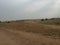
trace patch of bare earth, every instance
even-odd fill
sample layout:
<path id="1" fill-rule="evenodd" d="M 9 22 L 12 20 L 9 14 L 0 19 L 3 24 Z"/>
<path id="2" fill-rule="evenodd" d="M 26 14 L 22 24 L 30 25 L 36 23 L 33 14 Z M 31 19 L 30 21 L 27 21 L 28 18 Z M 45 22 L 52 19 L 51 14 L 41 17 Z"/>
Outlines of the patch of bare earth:
<path id="1" fill-rule="evenodd" d="M 39 35 L 34 33 L 21 31 L 8 29 L 2 28 L 0 28 L 0 45 L 60 45 L 60 41 L 59 40 L 55 40 L 53 39 L 47 38 L 39 34 Z"/>

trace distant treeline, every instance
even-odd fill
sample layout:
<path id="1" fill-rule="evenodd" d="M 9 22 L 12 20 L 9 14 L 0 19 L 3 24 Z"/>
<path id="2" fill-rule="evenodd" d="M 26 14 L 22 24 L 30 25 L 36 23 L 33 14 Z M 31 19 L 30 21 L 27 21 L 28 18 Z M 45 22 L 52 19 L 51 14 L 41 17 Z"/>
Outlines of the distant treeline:
<path id="1" fill-rule="evenodd" d="M 46 18 L 44 19 L 33 19 L 21 20 L 9 21 L 2 21 L 4 22 L 0 21 L 0 23 L 7 23 L 16 22 L 20 22 L 31 21 L 46 21 L 50 20 L 48 21 L 53 20 L 58 21 L 56 20 L 60 21 L 60 18 L 49 18 L 51 19 Z"/>

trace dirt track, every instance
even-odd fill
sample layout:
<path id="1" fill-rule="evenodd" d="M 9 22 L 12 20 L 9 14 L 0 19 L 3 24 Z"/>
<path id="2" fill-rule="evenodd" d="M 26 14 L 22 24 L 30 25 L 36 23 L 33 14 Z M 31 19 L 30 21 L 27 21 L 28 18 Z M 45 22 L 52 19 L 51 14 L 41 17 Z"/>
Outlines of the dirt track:
<path id="1" fill-rule="evenodd" d="M 8 29 L 0 28 L 0 45 L 60 45 L 60 41 L 48 38 L 44 37 L 44 36 L 32 33 L 25 32 L 21 31 L 15 31 Z"/>

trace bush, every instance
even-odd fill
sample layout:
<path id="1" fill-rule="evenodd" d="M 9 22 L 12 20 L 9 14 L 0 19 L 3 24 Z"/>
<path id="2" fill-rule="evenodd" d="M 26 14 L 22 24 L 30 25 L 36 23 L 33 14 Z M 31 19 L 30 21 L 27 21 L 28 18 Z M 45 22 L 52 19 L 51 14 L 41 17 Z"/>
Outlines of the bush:
<path id="1" fill-rule="evenodd" d="M 41 19 L 41 21 L 44 21 L 44 19 Z"/>
<path id="2" fill-rule="evenodd" d="M 1 20 L 0 22 L 1 24 Z"/>
<path id="3" fill-rule="evenodd" d="M 45 21 L 49 20 L 47 19 L 46 17 Z"/>
<path id="4" fill-rule="evenodd" d="M 7 23 L 10 23 L 10 21 L 7 21 Z"/>

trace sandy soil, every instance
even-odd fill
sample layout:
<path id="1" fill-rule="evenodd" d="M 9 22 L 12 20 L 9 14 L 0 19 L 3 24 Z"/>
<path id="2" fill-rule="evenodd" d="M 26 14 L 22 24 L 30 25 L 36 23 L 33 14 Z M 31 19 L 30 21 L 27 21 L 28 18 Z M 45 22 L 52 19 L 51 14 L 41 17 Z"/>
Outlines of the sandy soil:
<path id="1" fill-rule="evenodd" d="M 9 29 L 4 28 L 0 28 L 0 45 L 60 45 L 60 41 L 58 40 L 51 39 L 43 36 L 39 34 L 40 35 L 30 32 L 31 33 L 27 32 L 21 31 Z"/>

